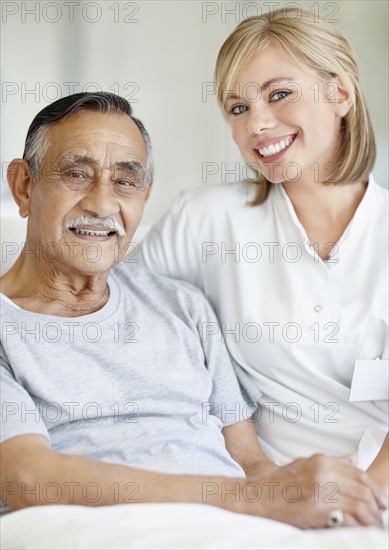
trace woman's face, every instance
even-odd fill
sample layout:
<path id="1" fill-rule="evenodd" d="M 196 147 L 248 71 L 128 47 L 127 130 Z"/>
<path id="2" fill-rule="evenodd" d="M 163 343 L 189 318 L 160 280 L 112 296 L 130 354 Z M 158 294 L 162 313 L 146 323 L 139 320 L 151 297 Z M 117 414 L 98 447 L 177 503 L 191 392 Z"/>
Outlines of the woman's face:
<path id="1" fill-rule="evenodd" d="M 341 92 L 336 81 L 324 82 L 310 68 L 296 67 L 280 49 L 274 46 L 269 46 L 255 54 L 246 67 L 238 74 L 232 90 L 228 90 L 225 106 L 231 125 L 233 137 L 246 161 L 273 183 L 299 181 L 323 181 L 324 177 L 334 173 L 340 145 L 340 131 L 341 119 L 345 112 Z"/>

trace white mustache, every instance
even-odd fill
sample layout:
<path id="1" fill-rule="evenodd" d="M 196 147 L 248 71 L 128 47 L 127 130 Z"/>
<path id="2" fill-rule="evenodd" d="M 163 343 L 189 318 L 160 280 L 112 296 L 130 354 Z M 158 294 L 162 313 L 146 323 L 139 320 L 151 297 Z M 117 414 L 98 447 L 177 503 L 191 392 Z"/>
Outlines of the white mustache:
<path id="1" fill-rule="evenodd" d="M 67 229 L 75 229 L 79 227 L 79 226 L 88 225 L 96 227 L 101 227 L 105 229 L 109 229 L 110 231 L 114 231 L 118 233 L 119 237 L 125 236 L 125 231 L 123 227 L 115 220 L 109 217 L 105 218 L 100 218 L 87 215 L 82 215 L 67 223 L 65 227 Z"/>

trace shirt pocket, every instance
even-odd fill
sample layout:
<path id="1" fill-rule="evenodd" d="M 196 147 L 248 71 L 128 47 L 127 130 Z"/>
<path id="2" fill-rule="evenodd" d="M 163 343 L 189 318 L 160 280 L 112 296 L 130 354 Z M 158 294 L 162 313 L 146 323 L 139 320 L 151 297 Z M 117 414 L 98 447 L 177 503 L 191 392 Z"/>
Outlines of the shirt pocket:
<path id="1" fill-rule="evenodd" d="M 356 389 L 359 396 L 358 401 L 371 401 L 381 410 L 387 414 L 388 411 L 388 325 L 383 319 L 370 315 L 362 341 L 361 347 L 355 364 L 351 387 L 351 394 Z M 380 389 L 379 393 L 383 395 L 380 399 L 374 400 L 371 396 L 373 387 L 378 385 Z"/>

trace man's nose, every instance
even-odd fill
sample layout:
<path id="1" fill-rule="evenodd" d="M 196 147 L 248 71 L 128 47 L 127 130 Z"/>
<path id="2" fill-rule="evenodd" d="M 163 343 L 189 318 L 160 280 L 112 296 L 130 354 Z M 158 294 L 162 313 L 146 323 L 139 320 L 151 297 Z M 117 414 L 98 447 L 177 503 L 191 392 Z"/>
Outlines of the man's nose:
<path id="1" fill-rule="evenodd" d="M 249 112 L 247 120 L 247 130 L 250 135 L 258 135 L 262 134 L 266 131 L 275 127 L 276 125 L 276 121 L 271 109 L 266 103 L 261 101 L 253 104 Z"/>
<path id="2" fill-rule="evenodd" d="M 80 205 L 82 209 L 102 218 L 110 216 L 119 212 L 120 208 L 117 198 L 112 187 L 112 183 L 106 178 L 101 177 L 93 183 L 81 200 Z"/>

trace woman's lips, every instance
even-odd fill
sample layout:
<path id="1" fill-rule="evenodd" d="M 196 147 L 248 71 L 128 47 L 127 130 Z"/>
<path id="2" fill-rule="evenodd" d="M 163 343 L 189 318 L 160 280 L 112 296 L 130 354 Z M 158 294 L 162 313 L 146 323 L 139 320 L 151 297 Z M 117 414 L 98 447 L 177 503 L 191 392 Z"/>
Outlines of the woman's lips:
<path id="1" fill-rule="evenodd" d="M 274 162 L 278 160 L 290 147 L 293 143 L 296 137 L 296 134 L 291 135 L 279 138 L 273 138 L 262 142 L 255 147 L 254 150 L 256 154 L 261 160 L 265 164 Z"/>

